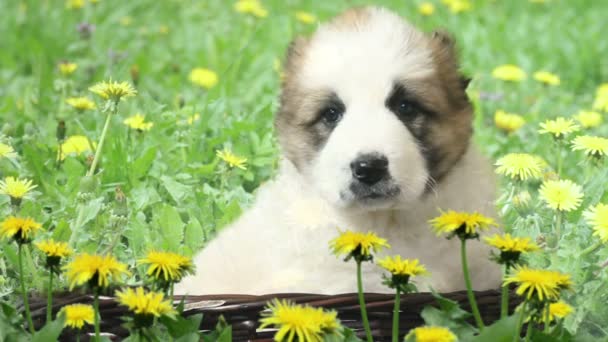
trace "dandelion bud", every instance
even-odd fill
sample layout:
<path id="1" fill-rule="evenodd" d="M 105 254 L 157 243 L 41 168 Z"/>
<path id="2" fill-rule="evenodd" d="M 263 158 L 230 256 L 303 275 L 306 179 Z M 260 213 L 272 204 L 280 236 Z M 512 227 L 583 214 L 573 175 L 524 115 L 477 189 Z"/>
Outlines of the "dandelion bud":
<path id="1" fill-rule="evenodd" d="M 56 133 L 57 140 L 61 142 L 62 141 L 64 141 L 66 134 L 66 127 L 65 122 L 64 120 L 60 120 L 58 123 Z"/>
<path id="2" fill-rule="evenodd" d="M 80 184 L 79 191 L 82 193 L 90 193 L 95 192 L 95 191 L 97 187 L 98 183 L 96 178 L 92 176 L 85 176 L 81 179 Z"/>
<path id="3" fill-rule="evenodd" d="M 140 70 L 138 65 L 134 65 L 130 67 L 130 73 L 133 84 L 136 85 L 139 83 L 140 74 Z"/>
<path id="4" fill-rule="evenodd" d="M 126 197 L 124 193 L 120 187 L 116 187 L 115 190 L 115 204 L 114 209 L 113 211 L 115 215 L 122 217 L 124 217 L 128 215 L 128 209 L 127 204 Z"/>
<path id="5" fill-rule="evenodd" d="M 517 212 L 522 216 L 524 216 L 530 213 L 531 205 L 530 207 L 531 196 L 529 192 L 527 191 L 522 191 L 522 192 L 515 194 L 512 199 L 512 203 Z"/>

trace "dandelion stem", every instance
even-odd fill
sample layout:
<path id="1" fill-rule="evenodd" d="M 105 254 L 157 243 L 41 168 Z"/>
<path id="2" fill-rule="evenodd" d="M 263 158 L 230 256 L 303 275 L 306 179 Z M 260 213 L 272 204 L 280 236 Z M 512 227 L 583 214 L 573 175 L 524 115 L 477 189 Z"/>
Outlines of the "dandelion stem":
<path id="1" fill-rule="evenodd" d="M 504 318 L 508 316 L 509 298 L 509 287 L 507 284 L 503 284 L 502 288 L 501 289 L 501 318 Z M 507 277 L 509 272 L 509 266 L 505 264 L 504 270 L 504 274 L 503 279 Z"/>
<path id="2" fill-rule="evenodd" d="M 98 143 L 95 152 L 94 158 L 89 169 L 86 174 L 86 176 L 92 176 L 94 173 L 100 158 L 103 147 L 107 133 L 111 120 L 112 115 L 117 113 L 118 103 L 113 103 L 109 111 Z M 78 230 L 79 230 L 83 220 L 84 212 L 83 206 L 80 206 L 74 226 L 70 237 L 69 244 L 72 248 L 74 245 Z"/>
<path id="3" fill-rule="evenodd" d="M 600 241 L 599 241 L 594 244 L 583 250 L 579 255 L 579 257 L 583 257 L 593 252 L 604 244 L 604 242 Z"/>
<path id="4" fill-rule="evenodd" d="M 367 341 L 369 342 L 373 342 L 373 340 L 369 323 L 367 313 L 366 306 L 363 294 L 361 267 L 362 261 L 357 260 L 356 265 L 357 263 L 357 280 L 358 296 L 361 313 L 362 318 L 364 327 L 366 333 Z"/>
<path id="5" fill-rule="evenodd" d="M 548 303 L 546 304 L 545 305 L 544 319 L 545 323 L 544 332 L 547 333 L 549 332 L 550 324 L 550 304 Z"/>
<path id="6" fill-rule="evenodd" d="M 521 309 L 520 315 L 516 328 L 515 334 L 512 342 L 519 341 L 521 336 L 521 331 L 526 312 L 527 306 L 527 301 L 525 301 Z"/>
<path id="7" fill-rule="evenodd" d="M 18 250 L 19 268 L 22 295 L 26 317 L 28 324 L 29 329 L 32 334 L 35 332 L 33 322 L 31 316 L 28 297 L 28 293 L 26 291 L 25 281 L 24 277 L 23 260 L 23 244 L 19 244 Z"/>
<path id="8" fill-rule="evenodd" d="M 91 166 L 86 175 L 91 177 L 94 173 L 100 157 L 103 147 L 112 116 L 117 110 L 117 104 L 114 104 L 111 109 L 108 113 L 98 144 Z"/>
<path id="9" fill-rule="evenodd" d="M 94 319 L 95 340 L 96 341 L 100 341 L 100 322 L 99 301 L 99 292 L 98 290 L 94 290 L 94 304 L 93 302 L 95 312 Z"/>
<path id="10" fill-rule="evenodd" d="M 174 297 L 174 282 L 171 282 L 170 289 L 170 301 L 173 305 Z"/>
<path id="11" fill-rule="evenodd" d="M 562 145 L 561 140 L 557 142 L 557 173 L 560 178 L 561 178 L 562 164 Z"/>
<path id="12" fill-rule="evenodd" d="M 469 272 L 466 251 L 466 239 L 461 239 L 461 257 L 463 272 L 464 277 L 467 290 L 467 295 L 470 303 L 471 309 L 477 325 L 480 330 L 483 330 L 485 326 L 481 317 L 472 288 L 472 286 Z"/>
<path id="13" fill-rule="evenodd" d="M 395 298 L 393 316 L 393 323 L 392 330 L 393 328 L 392 337 L 392 342 L 398 342 L 399 338 L 399 324 L 400 302 L 400 292 L 399 288 L 397 288 Z"/>
<path id="14" fill-rule="evenodd" d="M 47 291 L 47 303 L 46 320 L 47 325 L 52 319 L 52 311 L 53 291 L 53 271 L 51 271 L 49 277 L 49 283 Z"/>
<path id="15" fill-rule="evenodd" d="M 531 325 L 528 325 L 525 337 L 525 342 L 529 342 L 532 334 L 532 330 L 533 330 Z"/>
<path id="16" fill-rule="evenodd" d="M 561 233 L 562 217 L 563 214 L 559 209 L 556 213 L 555 233 L 555 246 L 551 246 L 556 249 L 559 244 L 559 241 L 561 237 Z"/>

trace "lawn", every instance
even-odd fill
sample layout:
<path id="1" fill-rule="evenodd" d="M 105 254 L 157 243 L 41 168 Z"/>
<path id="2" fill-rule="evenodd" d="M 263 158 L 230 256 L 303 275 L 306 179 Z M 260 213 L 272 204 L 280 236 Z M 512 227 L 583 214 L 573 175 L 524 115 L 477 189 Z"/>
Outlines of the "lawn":
<path id="1" fill-rule="evenodd" d="M 547 162 L 540 180 L 516 181 L 502 176 L 498 203 L 504 229 L 516 236 L 529 236 L 545 250 L 529 255 L 530 266 L 558 270 L 571 275 L 574 286 L 563 299 L 576 309 L 564 322 L 570 332 L 608 339 L 608 248 L 597 244 L 599 231 L 586 214 L 599 203 L 607 203 L 608 170 L 601 152 L 592 157 L 571 149 L 571 142 L 577 135 L 608 136 L 608 93 L 602 106 L 597 88 L 608 81 L 608 42 L 605 22 L 608 15 L 608 1 L 586 0 L 505 1 L 475 0 L 460 11 L 436 0 L 431 15 L 420 14 L 420 1 L 299 1 L 262 0 L 265 13 L 242 13 L 235 10 L 232 1 L 172 0 L 118 1 L 114 0 L 82 1 L 38 0 L 0 0 L 0 130 L 0 142 L 13 148 L 17 156 L 0 156 L 0 175 L 31 179 L 37 186 L 21 204 L 18 214 L 35 218 L 46 230 L 36 239 L 49 238 L 71 242 L 80 251 L 112 254 L 135 270 L 128 284 L 139 284 L 146 270 L 135 263 L 152 248 L 192 255 L 252 203 L 255 189 L 276 172 L 278 150 L 272 123 L 279 90 L 282 56 L 289 42 L 297 35 L 308 34 L 321 22 L 354 5 L 374 3 L 394 10 L 425 31 L 444 27 L 455 36 L 461 56 L 462 71 L 473 78 L 468 90 L 475 107 L 475 140 L 493 161 L 513 151 L 538 155 Z M 103 80 L 128 81 L 138 93 L 120 102 L 117 114 L 111 116 L 95 176 L 86 176 L 105 124 L 104 101 L 87 89 Z M 569 210 L 551 209 L 538 191 L 543 181 L 568 179 L 582 187 L 583 199 Z M 0 299 L 18 299 L 17 246 L 4 238 L 0 243 Z M 580 129 L 556 140 L 549 134 L 539 134 L 541 122 L 559 117 L 574 119 Z M 26 283 L 33 289 L 44 290 L 46 277 L 35 270 L 44 258 L 32 250 L 25 259 Z M 494 124 L 496 111 L 520 114 L 526 124 L 510 133 Z M 505 64 L 514 64 L 526 74 L 524 79 L 507 81 L 495 77 L 494 69 Z M 246 169 L 232 167 L 217 156 L 217 151 L 228 151 L 246 159 Z M 65 100 L 83 96 L 95 101 L 96 109 L 77 110 Z M 0 219 L 17 210 L 7 195 L 0 196 Z M 535 80 L 534 72 L 548 71 L 559 77 L 559 85 Z M 203 68 L 217 76 L 217 82 L 208 77 L 192 81 L 194 69 Z M 131 127 L 123 121 L 140 113 L 147 124 Z M 603 220 L 604 240 L 608 240 L 608 209 Z M 61 70 L 60 63 L 75 63 L 75 71 Z M 73 146 L 64 143 L 74 136 L 83 136 Z M 580 111 L 593 111 L 599 114 L 579 116 Z M 301 10 L 317 18 L 302 16 Z"/>

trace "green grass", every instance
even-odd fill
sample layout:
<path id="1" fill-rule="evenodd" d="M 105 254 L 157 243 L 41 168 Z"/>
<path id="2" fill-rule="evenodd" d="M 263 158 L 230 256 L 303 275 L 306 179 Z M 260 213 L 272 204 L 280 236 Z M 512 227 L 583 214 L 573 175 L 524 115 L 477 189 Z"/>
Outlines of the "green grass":
<path id="1" fill-rule="evenodd" d="M 272 115 L 277 106 L 279 76 L 273 66 L 293 37 L 313 31 L 315 26 L 297 22 L 293 14 L 297 9 L 312 12 L 323 20 L 364 1 L 262 1 L 270 16 L 259 19 L 234 12 L 231 2 L 182 0 L 102 1 L 79 10 L 68 10 L 60 0 L 0 1 L 3 17 L 0 24 L 0 122 L 4 142 L 13 145 L 20 157 L 14 161 L 0 159 L 0 176 L 30 177 L 38 186 L 32 200 L 25 201 L 20 212 L 43 222 L 47 235 L 67 241 L 79 209 L 84 211 L 85 222 L 78 236 L 79 250 L 111 252 L 131 265 L 151 247 L 193 254 L 218 230 L 236 217 L 253 200 L 252 191 L 275 173 L 278 151 L 272 128 Z M 476 139 L 488 156 L 494 159 L 508 152 L 538 153 L 554 166 L 556 150 L 549 137 L 537 134 L 538 122 L 558 116 L 570 116 L 582 109 L 590 109 L 597 85 L 608 80 L 608 42 L 605 38 L 606 1 L 586 0 L 553 0 L 541 5 L 523 1 L 474 1 L 471 11 L 453 15 L 437 0 L 435 14 L 425 18 L 417 13 L 417 1 L 375 1 L 396 11 L 427 32 L 442 27 L 455 35 L 461 55 L 462 69 L 473 78 L 470 94 L 499 94 L 499 100 L 477 100 Z M 605 192 L 608 176 L 604 167 L 591 169 L 580 153 L 567 152 L 562 176 L 584 185 L 586 197 L 580 209 L 567 215 L 558 250 L 530 258 L 533 265 L 558 269 L 572 274 L 576 287 L 567 299 L 578 309 L 567 321 L 567 328 L 601 336 L 608 336 L 607 273 L 601 265 L 608 257 L 608 248 L 582 259 L 576 256 L 593 242 L 591 230 L 580 216 L 585 207 L 608 199 Z M 66 87 L 55 66 L 63 59 L 78 63 L 78 69 L 69 79 L 65 96 L 91 95 L 86 89 L 94 83 L 109 78 L 134 82 L 139 95 L 121 103 L 118 116 L 113 118 L 101 161 L 101 172 L 91 187 L 80 183 L 86 171 L 86 156 L 70 157 L 57 169 L 57 123 L 64 119 L 68 135 L 82 134 L 96 142 L 106 117 L 97 110 L 78 114 L 63 104 L 62 87 Z M 540 203 L 533 183 L 531 208 L 526 215 L 519 215 L 504 196 L 500 204 L 505 229 L 516 234 L 552 239 L 553 212 Z M 0 244 L 5 258 L 0 258 L 0 297 L 11 296 L 16 288 L 16 247 L 4 241 Z M 493 126 L 493 113 L 498 109 L 520 113 L 529 122 L 517 133 L 507 136 Z M 528 79 L 520 83 L 507 83 L 491 78 L 492 68 L 505 63 L 517 64 L 529 73 Z M 194 67 L 205 67 L 217 71 L 220 82 L 208 92 L 189 83 L 188 74 Z M 215 151 L 225 147 L 248 159 L 248 170 L 229 170 L 215 158 Z M 121 120 L 140 111 L 155 125 L 149 132 L 130 131 Z M 562 85 L 548 88 L 531 79 L 532 72 L 543 69 L 560 75 Z M 114 196 L 117 186 L 126 194 L 129 211 L 121 218 L 121 205 Z M 90 39 L 81 39 L 76 27 L 81 22 L 96 26 Z M 39 289 L 43 287 L 42 277 L 31 271 L 29 283 Z M 5 195 L 0 200 L 2 218 L 11 212 Z M 198 112 L 201 118 L 190 125 L 176 124 Z M 606 137 L 608 125 L 602 125 L 591 133 Z M 500 193 L 508 193 L 512 186 L 505 180 Z M 126 16 L 132 18 L 129 27 L 120 24 Z M 134 68 L 138 69 L 138 80 L 131 79 Z M 163 24 L 169 29 L 166 35 L 159 31 Z"/>

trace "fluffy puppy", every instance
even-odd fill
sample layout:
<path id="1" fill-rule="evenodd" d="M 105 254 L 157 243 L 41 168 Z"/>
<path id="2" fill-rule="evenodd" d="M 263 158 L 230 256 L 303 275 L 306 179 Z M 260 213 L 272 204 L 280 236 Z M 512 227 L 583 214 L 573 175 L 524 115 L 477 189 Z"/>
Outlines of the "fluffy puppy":
<path id="1" fill-rule="evenodd" d="M 423 34 L 397 15 L 383 8 L 368 7 L 348 11 L 318 29 L 312 37 L 295 39 L 288 51 L 280 105 L 275 122 L 283 157 L 277 178 L 260 187 L 255 204 L 238 221 L 221 231 L 196 257 L 197 275 L 186 278 L 177 288 L 177 294 L 191 294 L 304 292 L 333 294 L 356 291 L 354 262 L 346 263 L 329 253 L 328 242 L 338 235 L 338 228 L 365 232 L 371 230 L 388 240 L 393 248 L 385 253 L 420 259 L 430 272 L 430 276 L 419 278 L 419 288 L 450 291 L 464 288 L 459 252 L 459 241 L 436 237 L 429 228 L 428 220 L 438 215 L 440 210 L 477 211 L 494 217 L 494 185 L 492 167 L 471 144 L 472 126 L 472 108 L 465 93 L 467 82 L 459 72 L 452 39 L 444 33 Z M 501 269 L 489 261 L 489 250 L 476 240 L 469 243 L 470 270 L 476 289 L 498 288 Z M 375 265 L 364 263 L 364 290 L 371 292 L 388 292 L 381 282 L 381 270 Z"/>

